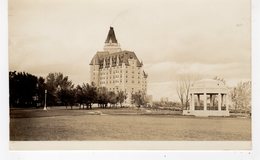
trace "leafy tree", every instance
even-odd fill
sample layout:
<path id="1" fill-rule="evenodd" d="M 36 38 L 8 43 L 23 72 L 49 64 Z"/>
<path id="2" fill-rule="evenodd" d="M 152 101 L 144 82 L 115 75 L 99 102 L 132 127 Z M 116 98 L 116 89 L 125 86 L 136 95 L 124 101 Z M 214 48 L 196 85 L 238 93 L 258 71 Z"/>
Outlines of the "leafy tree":
<path id="1" fill-rule="evenodd" d="M 45 79 L 43 77 L 39 77 L 38 79 L 37 86 L 37 90 L 38 102 L 40 106 L 44 106 L 45 92 L 46 86 Z"/>
<path id="2" fill-rule="evenodd" d="M 118 102 L 120 103 L 120 107 L 122 107 L 122 103 L 124 102 L 127 97 L 125 92 L 121 91 L 119 91 L 117 95 Z"/>
<path id="3" fill-rule="evenodd" d="M 64 93 L 64 90 L 71 90 L 73 87 L 72 80 L 71 82 L 68 78 L 68 76 L 63 76 L 63 74 L 61 73 L 49 73 L 47 77 L 46 78 L 46 87 L 48 92 L 47 93 L 47 104 L 50 105 L 56 105 L 62 103 L 61 101 L 61 97 L 59 97 L 60 94 L 58 93 L 62 90 Z"/>
<path id="4" fill-rule="evenodd" d="M 82 93 L 83 103 L 86 104 L 87 108 L 88 110 L 88 108 L 92 109 L 92 104 L 96 102 L 97 100 L 97 91 L 96 87 L 92 84 L 90 86 L 87 82 L 87 84 L 83 84 L 82 87 Z"/>
<path id="5" fill-rule="evenodd" d="M 79 85 L 78 84 L 75 90 L 76 94 L 75 92 L 75 98 L 77 103 L 78 103 L 80 107 L 79 110 L 83 104 L 83 110 L 84 108 L 84 96 L 82 87 Z"/>
<path id="6" fill-rule="evenodd" d="M 144 94 L 143 94 L 140 92 L 135 92 L 137 93 L 133 93 L 131 97 L 132 99 L 132 104 L 138 105 L 137 106 L 137 107 L 141 107 L 139 106 L 146 104 L 145 98 Z"/>
<path id="7" fill-rule="evenodd" d="M 115 106 L 116 106 L 116 105 L 118 102 L 117 96 L 115 92 L 111 91 L 109 91 L 108 94 L 108 100 L 110 101 L 107 101 L 111 104 L 109 105 Z"/>
<path id="8" fill-rule="evenodd" d="M 102 108 L 106 108 L 109 101 L 109 97 L 107 88 L 105 87 L 100 87 L 98 90 L 97 101 L 100 107 Z"/>
<path id="9" fill-rule="evenodd" d="M 76 95 L 75 97 L 76 93 L 75 95 L 76 90 L 72 88 L 66 89 L 62 88 L 58 93 L 58 96 L 60 100 L 63 103 L 61 104 L 66 106 L 66 110 L 68 105 L 69 107 L 70 105 L 71 109 L 72 109 L 75 102 L 75 99 Z"/>
<path id="10" fill-rule="evenodd" d="M 19 72 L 13 71 L 14 72 L 9 72 L 9 78 L 10 98 L 10 106 L 13 107 L 31 107 L 36 105 L 36 93 L 37 81 L 37 77 L 31 74 L 23 72 Z"/>

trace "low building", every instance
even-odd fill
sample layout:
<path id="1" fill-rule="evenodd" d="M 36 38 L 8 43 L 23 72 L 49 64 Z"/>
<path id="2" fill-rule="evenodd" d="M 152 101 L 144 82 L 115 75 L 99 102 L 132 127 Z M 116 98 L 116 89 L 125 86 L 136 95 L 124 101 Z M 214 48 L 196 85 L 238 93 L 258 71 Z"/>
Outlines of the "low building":
<path id="1" fill-rule="evenodd" d="M 190 104 L 187 110 L 183 110 L 183 115 L 207 116 L 229 116 L 229 111 L 227 103 L 227 97 L 228 89 L 222 81 L 210 79 L 205 79 L 197 81 L 191 86 L 190 91 Z"/>

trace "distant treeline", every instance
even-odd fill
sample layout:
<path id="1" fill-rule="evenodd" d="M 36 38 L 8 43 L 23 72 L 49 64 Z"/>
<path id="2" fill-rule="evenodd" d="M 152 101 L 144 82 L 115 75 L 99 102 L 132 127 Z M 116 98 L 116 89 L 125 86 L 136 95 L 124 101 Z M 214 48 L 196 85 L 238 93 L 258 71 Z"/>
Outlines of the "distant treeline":
<path id="1" fill-rule="evenodd" d="M 97 87 L 93 84 L 84 83 L 81 85 L 74 86 L 71 80 L 69 80 L 68 76 L 65 76 L 61 73 L 49 73 L 46 78 L 36 76 L 29 73 L 22 72 L 10 71 L 9 73 L 10 107 L 40 107 L 44 106 L 45 102 L 45 90 L 47 90 L 47 96 L 46 100 L 47 106 L 70 106 L 71 108 L 75 105 L 82 105 L 87 107 L 85 108 L 92 108 L 92 103 L 97 103 L 101 108 L 105 108 L 109 104 L 113 106 L 117 106 L 119 104 L 121 108 L 127 97 L 126 93 L 122 91 L 117 92 L 109 91 L 104 87 Z M 142 93 L 133 93 L 131 96 L 131 103 L 139 107 L 147 102 L 145 100 L 145 95 Z"/>

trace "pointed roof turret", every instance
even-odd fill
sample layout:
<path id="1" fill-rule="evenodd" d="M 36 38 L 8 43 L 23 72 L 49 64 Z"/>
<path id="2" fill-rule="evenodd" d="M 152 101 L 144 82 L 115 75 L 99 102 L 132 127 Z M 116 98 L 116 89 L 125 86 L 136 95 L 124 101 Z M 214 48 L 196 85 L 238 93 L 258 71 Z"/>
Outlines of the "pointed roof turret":
<path id="1" fill-rule="evenodd" d="M 110 27 L 110 29 L 107 36 L 105 43 L 111 43 L 109 42 L 116 43 L 117 43 L 117 41 L 113 27 Z"/>
<path id="2" fill-rule="evenodd" d="M 104 51 L 106 51 L 110 53 L 120 52 L 121 50 L 120 45 L 117 41 L 114 31 L 113 26 L 112 28 L 111 26 L 109 31 L 105 42 Z"/>

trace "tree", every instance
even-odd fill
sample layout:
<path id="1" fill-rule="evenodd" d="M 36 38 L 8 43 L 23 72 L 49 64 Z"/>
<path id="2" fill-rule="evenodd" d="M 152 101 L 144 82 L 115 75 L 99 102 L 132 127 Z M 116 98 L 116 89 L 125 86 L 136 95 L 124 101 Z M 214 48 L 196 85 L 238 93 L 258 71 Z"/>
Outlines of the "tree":
<path id="1" fill-rule="evenodd" d="M 31 74 L 23 72 L 19 72 L 13 71 L 14 72 L 9 72 L 9 79 L 10 99 L 10 106 L 13 107 L 31 107 L 36 105 L 36 95 L 37 81 L 38 81 L 37 77 Z"/>
<path id="2" fill-rule="evenodd" d="M 96 87 L 94 82 L 93 81 L 89 87 L 89 96 L 90 94 L 89 98 L 90 96 L 89 102 L 90 100 L 90 107 L 92 110 L 92 105 L 93 103 L 97 103 L 97 96 L 98 94 L 97 87 Z"/>
<path id="3" fill-rule="evenodd" d="M 109 91 L 108 94 L 108 102 L 110 103 L 110 107 L 112 104 L 112 106 L 116 106 L 116 105 L 118 102 L 117 94 L 115 92 L 111 91 Z"/>
<path id="4" fill-rule="evenodd" d="M 45 79 L 43 77 L 39 77 L 38 79 L 37 86 L 37 90 L 38 102 L 40 106 L 44 106 L 45 92 L 46 86 Z"/>
<path id="5" fill-rule="evenodd" d="M 109 101 L 109 97 L 107 88 L 105 87 L 100 87 L 98 90 L 97 101 L 100 107 L 102 108 L 106 108 Z"/>
<path id="6" fill-rule="evenodd" d="M 122 104 L 125 100 L 127 97 L 125 92 L 121 91 L 119 91 L 117 95 L 117 98 L 121 108 L 122 108 Z"/>
<path id="7" fill-rule="evenodd" d="M 48 92 L 47 93 L 47 101 L 48 105 L 58 105 L 62 103 L 61 99 L 62 98 L 58 96 L 62 94 L 58 93 L 61 91 L 65 92 L 63 91 L 65 90 L 70 90 L 72 89 L 74 85 L 71 83 L 73 82 L 68 79 L 68 76 L 63 76 L 63 74 L 61 73 L 49 73 L 47 77 L 46 78 L 46 87 Z"/>
<path id="8" fill-rule="evenodd" d="M 72 109 L 75 102 L 75 89 L 73 88 L 63 88 L 59 90 L 58 93 L 59 100 L 61 101 L 62 105 L 65 105 L 66 107 L 67 110 L 67 106 L 70 106 L 71 108 Z"/>
<path id="9" fill-rule="evenodd" d="M 80 107 L 79 109 L 80 109 L 82 104 L 83 106 L 83 110 L 84 108 L 84 96 L 82 87 L 79 85 L 78 84 L 75 90 L 77 92 L 75 93 L 76 95 L 75 94 L 76 103 L 78 103 Z"/>
<path id="10" fill-rule="evenodd" d="M 242 111 L 251 112 L 251 81 L 246 81 L 248 82 L 239 82 L 236 87 L 233 87 L 230 94 L 231 98 L 231 100 L 234 106 L 236 111 Z"/>
<path id="11" fill-rule="evenodd" d="M 182 109 L 183 111 L 183 109 L 187 109 L 189 104 L 190 99 L 189 96 L 190 88 L 192 84 L 193 83 L 197 80 L 200 79 L 201 76 L 200 75 L 188 74 L 183 74 L 179 76 L 177 82 L 176 90 L 181 103 Z"/>
<path id="12" fill-rule="evenodd" d="M 226 84 L 226 80 L 225 82 L 224 78 L 221 78 L 217 76 L 213 77 L 214 80 L 217 80 L 223 82 L 223 84 Z"/>
<path id="13" fill-rule="evenodd" d="M 92 104 L 96 102 L 97 100 L 97 89 L 94 85 L 94 84 L 89 85 L 87 82 L 87 84 L 83 83 L 82 88 L 82 93 L 83 103 L 86 104 L 87 108 L 88 110 L 88 108 L 92 109 Z M 83 107 L 84 109 L 84 106 Z"/>
<path id="14" fill-rule="evenodd" d="M 132 104 L 138 105 L 136 106 L 140 108 L 140 106 L 146 104 L 145 98 L 144 94 L 143 94 L 140 92 L 135 92 L 137 93 L 133 93 L 131 97 L 132 97 Z"/>

